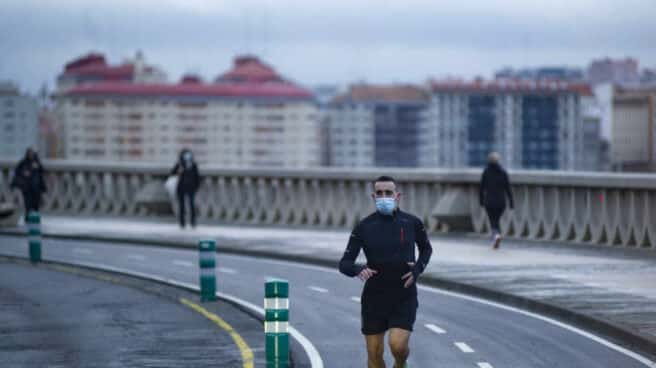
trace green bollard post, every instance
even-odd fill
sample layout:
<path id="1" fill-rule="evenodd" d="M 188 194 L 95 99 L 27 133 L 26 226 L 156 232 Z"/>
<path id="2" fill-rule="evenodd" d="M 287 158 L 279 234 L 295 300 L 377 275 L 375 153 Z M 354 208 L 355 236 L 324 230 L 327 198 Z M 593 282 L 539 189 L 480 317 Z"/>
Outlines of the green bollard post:
<path id="1" fill-rule="evenodd" d="M 30 262 L 36 263 L 41 261 L 41 241 L 40 218 L 40 214 L 34 211 L 30 211 L 28 215 L 27 220 L 27 230 L 29 250 Z"/>
<path id="2" fill-rule="evenodd" d="M 265 283 L 265 298 L 264 302 L 265 316 L 264 328 L 265 332 L 266 367 L 269 368 L 289 368 L 289 335 L 288 331 L 289 317 L 289 285 L 287 281 L 281 280 L 270 280 Z"/>
<path id="3" fill-rule="evenodd" d="M 201 300 L 202 302 L 207 301 L 216 301 L 216 275 L 215 271 L 216 263 L 216 244 L 215 240 L 201 240 L 199 243 L 199 256 Z"/>

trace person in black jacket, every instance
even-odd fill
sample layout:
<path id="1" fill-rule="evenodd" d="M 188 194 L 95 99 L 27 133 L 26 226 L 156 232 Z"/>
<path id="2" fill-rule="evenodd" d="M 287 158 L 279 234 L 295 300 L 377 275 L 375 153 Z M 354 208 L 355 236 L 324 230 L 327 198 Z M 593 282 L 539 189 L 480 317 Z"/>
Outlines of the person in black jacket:
<path id="1" fill-rule="evenodd" d="M 368 355 L 368 368 L 386 367 L 383 357 L 385 333 L 389 330 L 389 345 L 395 360 L 394 367 L 403 368 L 409 354 L 409 339 L 415 320 L 418 306 L 416 280 L 425 269 L 432 255 L 432 248 L 422 221 L 418 218 L 400 210 L 398 206 L 400 195 L 397 191 L 394 179 L 388 176 L 382 176 L 375 180 L 373 198 L 377 211 L 371 214 L 356 225 L 350 236 L 347 247 L 339 264 L 340 272 L 351 277 L 357 276 L 365 282 L 361 299 L 361 331 L 365 337 Z M 367 259 L 366 265 L 354 262 L 362 249 Z M 419 250 L 419 257 L 415 261 L 415 243 Z"/>
<path id="2" fill-rule="evenodd" d="M 42 194 L 47 191 L 46 183 L 44 179 L 44 171 L 37 154 L 32 148 L 28 148 L 23 159 L 17 165 L 14 171 L 14 175 L 10 187 L 20 189 L 23 199 L 25 210 L 24 218 L 26 222 L 30 211 L 39 211 Z"/>
<path id="3" fill-rule="evenodd" d="M 507 172 L 503 169 L 499 163 L 500 157 L 498 153 L 493 152 L 488 155 L 488 164 L 482 175 L 479 190 L 479 197 L 480 205 L 486 208 L 492 231 L 493 243 L 493 249 L 498 249 L 502 239 L 500 229 L 499 221 L 506 208 L 506 195 L 508 199 L 510 208 L 514 209 L 514 201 Z"/>
<path id="4" fill-rule="evenodd" d="M 192 227 L 196 226 L 195 208 L 194 199 L 196 193 L 200 185 L 200 177 L 197 165 L 194 160 L 192 152 L 185 148 L 180 152 L 178 161 L 171 171 L 171 175 L 178 175 L 178 181 L 176 190 L 179 206 L 179 221 L 181 229 L 185 227 L 185 211 L 186 213 L 185 198 L 188 201 L 190 209 L 190 223 Z"/>

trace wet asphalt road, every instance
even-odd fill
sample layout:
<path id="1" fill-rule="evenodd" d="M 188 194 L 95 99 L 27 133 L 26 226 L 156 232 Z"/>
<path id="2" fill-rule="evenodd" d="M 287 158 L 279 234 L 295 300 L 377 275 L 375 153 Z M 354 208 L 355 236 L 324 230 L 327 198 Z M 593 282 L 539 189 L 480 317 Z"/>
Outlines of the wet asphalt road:
<path id="1" fill-rule="evenodd" d="M 513 368 L 534 367 L 620 367 L 625 368 L 642 367 L 646 365 L 597 341 L 557 325 L 510 310 L 504 309 L 422 287 L 419 295 L 420 303 L 415 330 L 412 336 L 410 365 L 414 367 L 478 367 L 482 368 L 507 367 Z M 357 279 L 349 279 L 332 270 L 276 261 L 224 255 L 219 255 L 219 290 L 258 305 L 262 303 L 262 283 L 271 276 L 290 280 L 291 323 L 311 340 L 318 349 L 326 367 L 362 367 L 366 359 L 360 328 L 358 299 L 362 285 Z M 196 264 L 198 255 L 196 251 L 131 245 L 123 245 L 101 242 L 48 239 L 44 241 L 44 258 L 62 261 L 96 263 L 167 277 L 185 282 L 197 283 L 198 275 Z M 1 236 L 0 241 L 0 253 L 26 256 L 27 252 L 25 240 L 19 237 Z M 388 364 L 392 361 L 387 353 Z"/>
<path id="2" fill-rule="evenodd" d="M 181 290 L 137 280 L 116 283 L 120 278 L 111 277 L 112 282 L 97 279 L 95 275 L 79 275 L 74 268 L 64 272 L 65 267 L 49 267 L 0 261 L 0 366 L 4 368 L 27 367 L 242 367 L 241 355 L 229 334 L 201 315 L 175 299 L 182 296 L 196 303 L 194 296 Z M 208 303 L 202 305 L 208 309 L 220 309 L 217 313 L 239 330 L 258 348 L 261 332 L 261 323 L 228 306 Z"/>

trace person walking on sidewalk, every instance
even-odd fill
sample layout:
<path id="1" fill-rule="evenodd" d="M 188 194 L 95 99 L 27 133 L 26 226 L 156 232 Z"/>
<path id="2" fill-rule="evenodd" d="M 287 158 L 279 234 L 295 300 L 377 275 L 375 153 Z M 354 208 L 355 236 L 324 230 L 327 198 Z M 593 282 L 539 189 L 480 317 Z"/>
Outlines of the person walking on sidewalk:
<path id="1" fill-rule="evenodd" d="M 27 223 L 28 213 L 34 210 L 38 212 L 40 207 L 42 194 L 47 191 L 46 183 L 44 177 L 44 171 L 39 159 L 38 155 L 32 148 L 28 148 L 23 159 L 17 164 L 12 181 L 10 185 L 11 188 L 17 188 L 21 191 L 25 208 L 24 218 Z"/>
<path id="2" fill-rule="evenodd" d="M 488 157 L 488 164 L 483 173 L 481 178 L 479 190 L 479 197 L 480 205 L 486 209 L 492 231 L 493 249 L 498 249 L 502 239 L 499 222 L 506 208 L 506 196 L 507 196 L 510 208 L 514 209 L 514 202 L 508 174 L 499 163 L 500 159 L 500 155 L 496 152 L 491 152 Z"/>
<path id="3" fill-rule="evenodd" d="M 178 161 L 171 171 L 171 175 L 178 175 L 176 191 L 179 206 L 179 223 L 181 228 L 185 228 L 185 217 L 186 207 L 185 202 L 189 202 L 190 219 L 190 223 L 192 227 L 196 226 L 195 208 L 194 197 L 200 185 L 200 177 L 197 165 L 190 150 L 185 148 L 180 152 Z"/>
<path id="4" fill-rule="evenodd" d="M 350 277 L 356 276 L 365 282 L 361 299 L 361 331 L 365 338 L 368 357 L 368 368 L 382 368 L 386 366 L 383 358 L 385 333 L 389 331 L 389 345 L 395 360 L 394 367 L 399 368 L 407 367 L 406 361 L 409 355 L 409 341 L 415 320 L 418 303 L 416 282 L 418 277 L 425 269 L 431 257 L 432 249 L 424 225 L 420 219 L 399 209 L 400 194 L 397 190 L 395 180 L 388 176 L 381 176 L 373 182 L 374 190 L 372 196 L 377 210 L 358 223 L 352 232 L 345 251 L 339 263 L 340 272 Z M 361 249 L 366 257 L 366 264 L 355 264 Z M 415 243 L 419 250 L 419 257 L 415 261 Z"/>

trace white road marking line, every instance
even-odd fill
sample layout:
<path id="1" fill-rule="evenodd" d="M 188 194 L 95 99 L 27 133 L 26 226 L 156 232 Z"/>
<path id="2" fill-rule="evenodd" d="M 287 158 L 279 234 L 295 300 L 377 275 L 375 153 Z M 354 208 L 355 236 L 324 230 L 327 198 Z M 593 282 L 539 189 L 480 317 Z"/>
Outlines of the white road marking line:
<path id="1" fill-rule="evenodd" d="M 93 252 L 91 250 L 82 248 L 75 248 L 71 251 L 74 253 L 85 254 L 92 254 Z"/>
<path id="2" fill-rule="evenodd" d="M 201 288 L 197 285 L 183 282 L 158 276 L 100 264 L 81 262 L 61 262 L 64 263 L 74 264 L 130 275 L 167 283 L 184 287 L 198 292 Z M 318 351 L 311 341 L 294 327 L 289 326 L 289 333 L 304 349 L 310 361 L 311 368 L 324 368 L 323 361 Z M 231 301 L 255 312 L 264 317 L 265 312 L 263 308 L 244 300 L 228 294 L 217 292 L 217 296 Z"/>
<path id="3" fill-rule="evenodd" d="M 145 256 L 138 254 L 127 254 L 126 256 L 127 258 L 142 261 L 140 260 L 145 260 Z"/>
<path id="4" fill-rule="evenodd" d="M 315 286 L 309 286 L 309 289 L 322 293 L 327 293 L 328 291 L 327 289 Z"/>
<path id="5" fill-rule="evenodd" d="M 656 361 L 653 361 L 641 355 L 613 343 L 603 338 L 575 327 L 548 317 L 543 316 L 536 313 L 526 311 L 506 305 L 459 293 L 435 288 L 424 285 L 418 285 L 418 289 L 437 294 L 445 295 L 486 305 L 520 314 L 537 319 L 558 327 L 565 329 L 596 342 L 633 359 L 648 367 L 656 368 Z"/>
<path id="6" fill-rule="evenodd" d="M 486 362 L 480 362 L 477 364 L 479 368 L 492 368 L 494 367 L 490 364 Z"/>
<path id="7" fill-rule="evenodd" d="M 304 349 L 310 361 L 311 368 L 324 368 L 324 364 L 319 352 L 309 339 L 306 337 L 295 328 L 290 325 L 289 328 L 289 333 Z M 216 295 L 220 297 L 236 303 L 261 315 L 264 316 L 265 312 L 263 308 L 249 302 L 221 292 L 217 292 Z M 198 290 L 197 286 L 194 287 Z"/>
<path id="8" fill-rule="evenodd" d="M 639 354 L 615 344 L 601 337 L 582 330 L 554 319 L 506 305 L 458 293 L 435 288 L 424 285 L 418 285 L 418 289 L 441 295 L 445 295 L 478 303 L 509 311 L 531 317 L 565 329 L 596 342 L 622 354 L 632 358 L 648 367 L 656 368 L 656 362 Z M 318 271 L 326 273 L 339 274 L 335 269 L 323 266 L 299 264 L 294 262 L 288 261 L 265 259 L 259 261 L 275 264 L 282 264 L 296 268 L 300 268 Z M 246 258 L 244 255 L 240 258 Z"/>
<path id="9" fill-rule="evenodd" d="M 220 272 L 230 274 L 236 274 L 237 272 L 236 270 L 229 268 L 219 267 L 218 270 Z"/>
<path id="10" fill-rule="evenodd" d="M 194 265 L 195 264 L 189 261 L 177 260 L 173 260 L 172 263 L 179 266 L 188 267 L 193 267 Z"/>
<path id="11" fill-rule="evenodd" d="M 425 327 L 435 333 L 440 334 L 445 334 L 446 332 L 445 330 L 433 324 L 425 324 Z"/>
<path id="12" fill-rule="evenodd" d="M 528 316 L 568 330 L 579 335 L 589 339 L 632 358 L 648 367 L 656 368 L 656 362 L 639 354 L 617 345 L 599 336 L 587 332 L 562 322 L 530 312 L 498 303 L 454 292 L 438 289 L 424 285 L 418 285 L 418 288 L 435 294 L 446 295 L 453 297 L 471 301 Z M 283 264 L 291 267 L 309 269 L 326 273 L 338 274 L 338 272 L 332 268 L 321 266 L 299 264 L 289 261 L 271 260 L 259 259 L 263 262 L 278 264 Z M 149 251 L 160 253 L 174 254 L 179 254 L 181 251 L 175 250 L 153 248 Z M 233 256 L 237 258 L 248 258 L 245 256 Z M 26 244 L 21 248 L 27 248 Z M 75 263 L 81 264 L 79 261 Z"/>
<path id="13" fill-rule="evenodd" d="M 357 303 L 361 303 L 361 298 L 356 296 L 354 296 L 349 299 Z"/>
<path id="14" fill-rule="evenodd" d="M 454 344 L 464 353 L 473 353 L 474 351 L 472 348 L 465 343 L 463 342 L 455 342 Z"/>
<path id="15" fill-rule="evenodd" d="M 554 319 L 499 303 L 455 292 L 439 289 L 424 285 L 418 285 L 419 289 L 433 293 L 443 295 L 447 295 L 452 297 L 466 300 L 513 312 L 544 321 L 545 322 L 559 327 L 565 329 L 596 342 L 622 354 L 632 358 L 648 367 L 656 368 L 656 362 L 639 354 L 615 344 L 603 338 Z M 290 261 L 266 259 L 260 259 L 260 261 L 273 264 L 287 265 L 292 267 L 317 271 L 327 273 L 338 274 L 339 272 L 332 268 L 323 266 L 300 264 Z M 237 257 L 246 258 L 246 256 L 235 256 Z"/>

